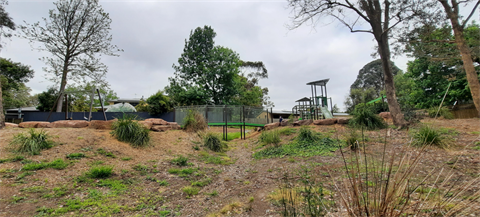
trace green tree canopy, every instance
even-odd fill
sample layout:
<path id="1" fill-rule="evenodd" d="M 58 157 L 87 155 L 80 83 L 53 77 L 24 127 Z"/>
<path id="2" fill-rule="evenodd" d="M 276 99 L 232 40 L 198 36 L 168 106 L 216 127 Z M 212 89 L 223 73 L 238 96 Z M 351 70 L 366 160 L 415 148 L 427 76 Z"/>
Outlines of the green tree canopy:
<path id="1" fill-rule="evenodd" d="M 30 92 L 30 88 L 26 87 L 24 83 L 29 81 L 32 77 L 33 79 L 34 71 L 30 67 L 17 62 L 13 62 L 8 59 L 0 58 L 0 84 L 2 96 L 0 100 L 3 99 L 2 104 L 2 108 L 14 108 L 19 107 L 32 106 Z"/>
<path id="2" fill-rule="evenodd" d="M 38 94 L 38 103 L 37 109 L 41 111 L 51 111 L 51 110 L 53 107 L 58 96 L 58 92 L 56 88 L 55 87 L 51 87 L 46 91 L 41 92 L 43 93 Z"/>
<path id="3" fill-rule="evenodd" d="M 164 95 L 163 91 L 158 91 L 157 93 L 149 97 L 146 101 L 148 105 L 148 112 L 152 114 L 160 114 L 171 111 L 172 109 L 172 104 L 169 97 L 165 95 Z"/>

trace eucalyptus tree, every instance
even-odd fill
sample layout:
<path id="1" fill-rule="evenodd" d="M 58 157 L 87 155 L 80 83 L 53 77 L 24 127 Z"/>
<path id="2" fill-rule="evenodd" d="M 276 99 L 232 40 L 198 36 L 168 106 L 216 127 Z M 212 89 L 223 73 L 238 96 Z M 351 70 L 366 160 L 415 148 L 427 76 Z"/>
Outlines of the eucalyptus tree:
<path id="1" fill-rule="evenodd" d="M 5 10 L 4 5 L 7 2 L 3 0 L 1 1 L 0 2 L 0 39 L 3 37 L 11 37 L 11 34 L 8 33 L 8 30 L 15 30 L 16 28 L 12 18 L 9 15 Z M 2 129 L 5 125 L 5 118 L 3 110 L 3 105 L 2 88 L 1 81 L 0 84 L 0 129 Z M 0 49 L 2 48 L 2 44 L 0 42 Z M 0 71 L 0 76 L 3 72 L 4 71 Z"/>
<path id="2" fill-rule="evenodd" d="M 353 33 L 359 32 L 372 34 L 378 46 L 378 53 L 381 58 L 384 74 L 386 94 L 389 108 L 394 124 L 399 127 L 407 125 L 397 100 L 394 83 L 394 77 L 392 72 L 390 43 L 390 39 L 392 32 L 396 28 L 404 24 L 418 15 L 419 8 L 430 7 L 431 3 L 423 0 L 318 0 L 314 1 L 310 0 L 288 0 L 293 13 L 293 24 L 290 28 L 296 28 L 304 24 L 316 25 L 320 18 L 328 17 L 339 22 L 345 26 Z"/>
<path id="3" fill-rule="evenodd" d="M 112 21 L 107 13 L 102 8 L 98 0 L 60 0 L 54 3 L 55 8 L 49 11 L 49 18 L 43 18 L 43 26 L 39 22 L 22 26 L 23 36 L 32 42 L 38 42 L 44 45 L 34 49 L 49 52 L 52 56 L 41 58 L 47 65 L 46 71 L 52 75 L 51 80 L 60 83 L 59 90 L 61 94 L 58 98 L 56 111 L 60 113 L 63 103 L 64 91 L 68 82 L 72 80 L 78 83 L 83 82 L 93 81 L 97 83 L 103 83 L 107 72 L 107 66 L 100 62 L 100 55 L 118 56 L 117 52 L 123 51 L 115 45 L 111 44 L 112 38 L 110 31 L 110 25 Z"/>

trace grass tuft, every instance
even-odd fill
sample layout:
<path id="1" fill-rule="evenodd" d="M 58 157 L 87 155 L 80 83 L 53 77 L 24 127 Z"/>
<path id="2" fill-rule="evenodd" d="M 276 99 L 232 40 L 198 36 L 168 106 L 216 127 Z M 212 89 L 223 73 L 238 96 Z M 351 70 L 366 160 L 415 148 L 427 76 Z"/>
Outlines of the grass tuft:
<path id="1" fill-rule="evenodd" d="M 188 164 L 188 160 L 189 160 L 188 158 L 181 155 L 179 155 L 179 156 L 175 158 L 170 161 L 171 163 L 179 166 L 187 166 Z"/>
<path id="2" fill-rule="evenodd" d="M 23 170 L 31 171 L 32 170 L 38 170 L 42 169 L 51 168 L 59 170 L 65 169 L 68 165 L 69 164 L 65 162 L 61 159 L 57 159 L 49 163 L 45 162 L 37 163 L 30 163 L 26 164 L 23 166 Z"/>
<path id="3" fill-rule="evenodd" d="M 418 147 L 422 147 L 426 145 L 431 145 L 436 146 L 441 148 L 445 148 L 446 146 L 445 138 L 438 129 L 428 126 L 422 126 L 418 131 L 414 133 L 413 137 L 414 139 L 412 143 L 412 145 Z"/>
<path id="4" fill-rule="evenodd" d="M 364 104 L 365 103 L 361 103 L 356 106 L 355 107 L 353 114 L 353 118 L 349 121 L 349 125 L 354 128 L 363 128 L 369 130 L 383 129 L 387 127 L 388 126 L 385 122 L 381 117 L 374 113 L 372 106 Z"/>
<path id="5" fill-rule="evenodd" d="M 184 125 L 184 129 L 189 132 L 196 132 L 205 130 L 207 127 L 208 126 L 206 121 L 202 114 L 201 114 L 197 111 L 193 109 L 190 109 L 185 117 L 183 121 Z"/>
<path id="6" fill-rule="evenodd" d="M 72 154 L 68 154 L 66 157 L 66 158 L 71 159 L 80 159 L 86 157 L 85 154 L 81 153 L 70 153 Z"/>
<path id="7" fill-rule="evenodd" d="M 150 130 L 144 127 L 138 122 L 134 121 L 136 117 L 131 115 L 124 115 L 123 117 L 118 119 L 118 121 L 114 122 L 112 126 L 113 132 L 112 130 L 111 135 L 115 137 L 120 141 L 130 143 L 134 147 L 143 147 L 148 145 L 150 141 Z"/>
<path id="8" fill-rule="evenodd" d="M 196 195 L 197 195 L 200 189 L 196 187 L 186 186 L 182 188 L 182 191 L 189 196 Z"/>
<path id="9" fill-rule="evenodd" d="M 228 146 L 227 145 L 225 142 L 223 142 L 219 134 L 211 132 L 207 132 L 202 136 L 204 141 L 204 145 L 211 150 L 217 152 L 221 152 L 226 150 Z"/>
<path id="10" fill-rule="evenodd" d="M 87 176 L 91 178 L 98 179 L 102 179 L 110 177 L 113 173 L 113 166 L 96 166 L 98 167 L 93 167 L 87 172 Z"/>
<path id="11" fill-rule="evenodd" d="M 44 130 L 37 131 L 31 128 L 27 134 L 21 133 L 14 136 L 13 140 L 9 143 L 12 148 L 14 152 L 25 153 L 32 155 L 39 155 L 41 150 L 50 148 L 53 146 L 53 142 L 47 132 L 43 131 Z"/>

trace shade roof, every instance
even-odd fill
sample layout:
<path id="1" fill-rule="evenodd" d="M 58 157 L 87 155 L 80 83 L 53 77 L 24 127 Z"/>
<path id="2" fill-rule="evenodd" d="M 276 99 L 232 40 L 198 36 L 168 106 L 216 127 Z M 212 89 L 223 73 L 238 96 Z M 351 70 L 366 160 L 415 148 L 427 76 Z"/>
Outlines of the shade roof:
<path id="1" fill-rule="evenodd" d="M 310 99 L 306 97 L 302 98 L 294 102 L 299 102 L 310 101 Z"/>
<path id="2" fill-rule="evenodd" d="M 322 79 L 324 80 L 320 80 L 307 83 L 307 85 L 312 85 L 321 86 L 325 86 L 326 84 L 329 80 L 330 79 Z"/>

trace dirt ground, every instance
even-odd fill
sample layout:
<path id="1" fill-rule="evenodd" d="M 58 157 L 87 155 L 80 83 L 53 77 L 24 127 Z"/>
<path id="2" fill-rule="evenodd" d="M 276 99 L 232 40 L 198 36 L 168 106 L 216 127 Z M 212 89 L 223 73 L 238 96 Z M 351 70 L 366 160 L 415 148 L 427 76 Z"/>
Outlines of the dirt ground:
<path id="1" fill-rule="evenodd" d="M 0 216 L 42 216 L 42 209 L 57 209 L 68 206 L 68 200 L 88 198 L 92 190 L 99 190 L 107 195 L 112 189 L 96 185 L 101 181 L 84 182 L 76 181 L 95 164 L 114 166 L 114 174 L 111 179 L 120 180 L 127 184 L 128 190 L 103 200 L 109 212 L 101 212 L 102 206 L 92 205 L 62 213 L 51 213 L 49 215 L 72 216 L 161 216 L 160 211 L 165 210 L 164 216 L 280 216 L 280 208 L 270 201 L 269 195 L 278 188 L 282 177 L 286 173 L 296 174 L 303 165 L 311 165 L 318 180 L 328 182 L 330 175 L 326 171 L 330 172 L 342 167 L 344 163 L 339 150 L 327 156 L 271 158 L 256 160 L 251 155 L 258 150 L 258 132 L 250 132 L 245 140 L 236 139 L 228 142 L 229 149 L 224 153 L 215 153 L 206 149 L 197 134 L 179 130 L 163 132 L 152 132 L 151 146 L 144 148 L 132 148 L 129 144 L 117 141 L 108 130 L 83 129 L 45 129 L 57 145 L 34 156 L 25 155 L 25 158 L 34 162 L 50 162 L 56 159 L 62 159 L 70 164 L 66 169 L 58 170 L 50 168 L 35 171 L 31 174 L 19 179 L 23 166 L 22 162 L 6 162 L 0 164 Z M 387 153 L 394 153 L 409 143 L 412 132 L 422 124 L 449 129 L 449 149 L 429 148 L 419 164 L 419 173 L 427 173 L 433 168 L 448 168 L 452 161 L 458 160 L 455 173 L 463 177 L 461 181 L 465 183 L 480 176 L 480 149 L 475 144 L 480 141 L 480 119 L 433 120 L 425 119 L 421 123 L 401 131 L 390 129 L 365 132 L 366 142 L 366 152 L 375 156 L 383 151 L 383 143 L 387 139 Z M 27 129 L 7 128 L 0 131 L 0 159 L 9 159 L 17 155 L 8 150 L 9 143 L 15 134 L 29 131 Z M 180 155 L 189 157 L 190 168 L 197 168 L 197 172 L 192 175 L 182 177 L 168 172 L 172 168 L 185 168 L 174 165 L 169 161 Z M 312 130 L 343 140 L 350 130 L 342 125 L 324 126 L 311 125 Z M 187 196 L 182 189 L 194 182 L 209 179 L 209 184 L 200 188 L 197 195 Z M 70 161 L 65 156 L 72 153 L 83 153 L 88 157 Z M 222 159 L 222 163 L 211 163 L 204 156 L 214 156 Z M 110 157 L 100 153 L 99 149 L 109 152 L 116 157 Z M 26 190 L 36 186 L 43 186 L 42 190 L 34 191 Z M 293 136 L 282 137 L 282 144 L 287 143 Z M 160 186 L 158 180 L 168 181 L 168 186 Z M 135 170 L 137 165 L 145 166 L 145 171 Z M 63 189 L 64 193 L 55 195 L 59 188 Z M 211 128 L 216 132 L 222 132 L 222 128 Z M 480 189 L 477 182 L 471 189 Z M 230 133 L 239 129 L 229 129 Z M 347 156 L 350 150 L 345 150 Z"/>

